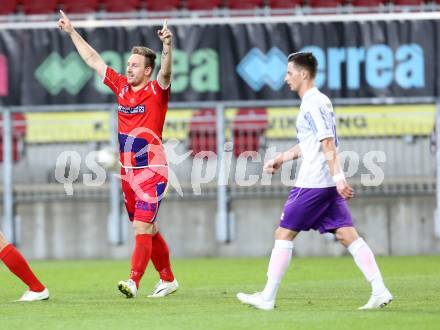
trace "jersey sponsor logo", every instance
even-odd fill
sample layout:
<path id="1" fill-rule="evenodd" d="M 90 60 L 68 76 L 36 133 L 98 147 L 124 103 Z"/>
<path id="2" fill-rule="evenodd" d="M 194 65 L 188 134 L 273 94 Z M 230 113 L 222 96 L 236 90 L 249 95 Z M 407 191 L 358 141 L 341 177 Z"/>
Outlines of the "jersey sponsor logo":
<path id="1" fill-rule="evenodd" d="M 145 113 L 145 107 L 144 105 L 140 105 L 135 107 L 127 107 L 120 105 L 118 105 L 118 111 L 127 114 L 134 114 Z"/>

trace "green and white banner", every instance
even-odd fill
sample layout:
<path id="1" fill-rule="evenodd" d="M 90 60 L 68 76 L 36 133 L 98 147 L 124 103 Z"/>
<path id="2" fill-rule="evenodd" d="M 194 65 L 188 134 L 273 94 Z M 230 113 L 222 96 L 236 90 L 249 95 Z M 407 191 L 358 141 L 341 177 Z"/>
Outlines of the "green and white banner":
<path id="1" fill-rule="evenodd" d="M 172 101 L 287 99 L 295 97 L 283 83 L 288 54 L 301 50 L 311 50 L 320 62 L 316 83 L 326 93 L 332 97 L 346 97 L 439 96 L 439 44 L 436 36 L 440 35 L 439 22 L 434 20 L 410 21 L 389 21 L 231 24 L 207 25 L 179 25 L 170 27 L 174 34 Z M 0 30 L 0 105 L 25 105 L 99 103 L 113 102 L 114 98 L 110 91 L 79 57 L 69 37 L 57 29 Z M 160 53 L 161 44 L 156 34 L 158 27 L 148 26 L 144 27 L 115 27 L 78 29 L 81 34 L 101 55 L 107 63 L 119 72 L 124 72 L 131 47 L 144 44 Z"/>

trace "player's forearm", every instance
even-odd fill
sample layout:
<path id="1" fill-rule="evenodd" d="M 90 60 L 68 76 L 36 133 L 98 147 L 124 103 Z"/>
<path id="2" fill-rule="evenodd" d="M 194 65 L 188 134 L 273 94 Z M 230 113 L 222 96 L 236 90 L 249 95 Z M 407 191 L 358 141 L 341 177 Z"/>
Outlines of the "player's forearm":
<path id="1" fill-rule="evenodd" d="M 104 73 L 103 72 L 103 67 L 105 67 L 105 63 L 100 56 L 82 37 L 75 29 L 70 35 L 70 36 L 81 58 L 85 61 L 87 65 L 96 71 L 100 74 Z"/>
<path id="2" fill-rule="evenodd" d="M 325 139 L 321 142 L 324 154 L 326 158 L 329 167 L 330 173 L 333 177 L 337 175 L 343 175 L 343 172 L 340 165 L 335 145 L 332 138 L 328 138 L 330 139 Z"/>
<path id="3" fill-rule="evenodd" d="M 163 43 L 163 48 L 161 58 L 161 66 L 159 74 L 162 78 L 165 85 L 169 84 L 171 80 L 172 68 L 172 47 L 171 43 L 169 44 Z"/>
<path id="4" fill-rule="evenodd" d="M 283 163 L 288 162 L 286 161 L 294 160 L 298 159 L 301 155 L 301 151 L 299 146 L 298 144 L 296 145 L 290 149 L 282 153 L 282 159 Z"/>

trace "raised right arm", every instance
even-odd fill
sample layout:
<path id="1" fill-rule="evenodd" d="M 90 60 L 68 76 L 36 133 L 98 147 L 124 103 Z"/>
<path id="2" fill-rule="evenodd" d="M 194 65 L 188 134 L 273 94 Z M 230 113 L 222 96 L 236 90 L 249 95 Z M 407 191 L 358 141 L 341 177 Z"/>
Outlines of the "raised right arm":
<path id="1" fill-rule="evenodd" d="M 64 12 L 60 10 L 61 17 L 58 21 L 58 27 L 65 32 L 70 36 L 79 54 L 89 67 L 96 71 L 98 75 L 102 78 L 104 78 L 106 71 L 107 66 L 101 57 L 81 36 L 74 28 L 70 20 Z"/>

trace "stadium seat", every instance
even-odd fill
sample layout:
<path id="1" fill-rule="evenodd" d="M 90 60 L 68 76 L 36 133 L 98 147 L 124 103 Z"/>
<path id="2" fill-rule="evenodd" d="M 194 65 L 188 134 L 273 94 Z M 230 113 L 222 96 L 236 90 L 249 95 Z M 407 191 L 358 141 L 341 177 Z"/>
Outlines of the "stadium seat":
<path id="1" fill-rule="evenodd" d="M 104 7 L 104 10 L 107 12 L 117 13 L 118 12 L 129 12 L 138 10 L 140 6 L 141 1 L 139 0 L 102 0 L 101 3 Z"/>
<path id="2" fill-rule="evenodd" d="M 15 13 L 16 11 L 19 0 L 2 0 L 2 3 L 0 7 L 0 15 L 6 15 Z"/>
<path id="3" fill-rule="evenodd" d="M 302 6 L 304 2 L 303 0 L 269 0 L 268 3 L 269 7 L 272 9 L 281 9 L 294 8 L 300 6 Z"/>
<path id="4" fill-rule="evenodd" d="M 58 0 L 22 0 L 23 9 L 24 13 L 28 15 L 37 14 L 50 14 L 55 12 L 57 8 Z"/>
<path id="5" fill-rule="evenodd" d="M 384 4 L 384 0 L 353 0 L 352 3 L 353 6 L 360 7 L 372 7 L 379 6 L 383 4 Z"/>
<path id="6" fill-rule="evenodd" d="M 12 116 L 12 153 L 13 161 L 16 162 L 20 160 L 23 154 L 24 150 L 24 138 L 26 135 L 26 119 L 24 115 L 20 113 L 13 113 Z M 0 113 L 0 162 L 3 162 L 3 124 L 3 119 Z"/>
<path id="7" fill-rule="evenodd" d="M 99 1 L 97 0 L 60 0 L 61 4 L 63 5 L 62 8 L 66 13 L 66 14 L 73 13 L 86 13 L 96 11 L 99 9 Z"/>
<path id="8" fill-rule="evenodd" d="M 266 130 L 268 125 L 267 112 L 267 108 L 243 108 L 238 110 L 237 114 L 232 124 L 233 138 L 234 142 L 233 151 L 235 157 L 239 157 L 244 152 L 258 152 L 260 145 L 260 141 Z"/>
<path id="9" fill-rule="evenodd" d="M 262 0 L 227 0 L 226 3 L 228 8 L 231 9 L 237 9 L 242 10 L 259 8 L 264 6 L 264 1 Z"/>
<path id="10" fill-rule="evenodd" d="M 343 0 L 310 0 L 309 3 L 310 7 L 319 8 L 326 8 L 337 7 L 343 4 Z"/>
<path id="11" fill-rule="evenodd" d="M 212 10 L 220 7 L 223 1 L 219 0 L 187 0 L 187 9 L 190 10 Z"/>
<path id="12" fill-rule="evenodd" d="M 188 147 L 192 152 L 192 156 L 202 156 L 206 155 L 205 151 L 217 152 L 217 144 L 216 121 L 216 113 L 215 109 L 201 109 L 193 112 L 189 127 L 189 140 Z"/>
<path id="13" fill-rule="evenodd" d="M 146 9 L 149 11 L 170 11 L 179 9 L 181 0 L 170 0 L 166 1 L 162 0 L 147 0 L 145 1 Z"/>
<path id="14" fill-rule="evenodd" d="M 422 0 L 394 0 L 392 1 L 395 5 L 406 6 L 414 6 L 421 5 L 425 2 Z"/>

